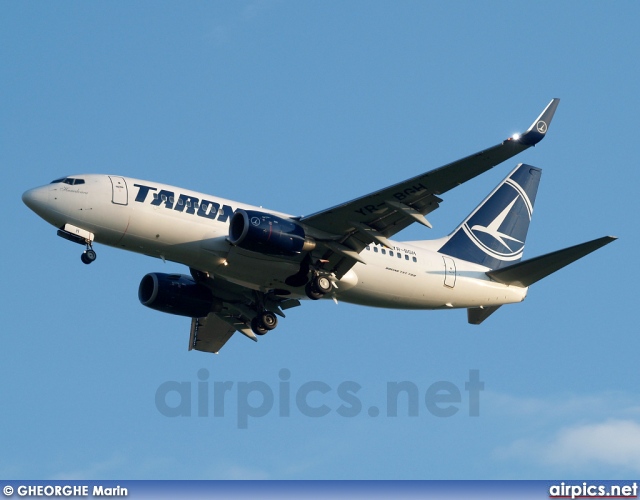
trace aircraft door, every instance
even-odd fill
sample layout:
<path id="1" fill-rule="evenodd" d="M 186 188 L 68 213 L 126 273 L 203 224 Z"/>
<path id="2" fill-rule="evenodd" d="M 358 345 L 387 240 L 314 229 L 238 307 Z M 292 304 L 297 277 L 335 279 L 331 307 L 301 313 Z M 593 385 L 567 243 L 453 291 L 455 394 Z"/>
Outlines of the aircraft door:
<path id="1" fill-rule="evenodd" d="M 112 184 L 112 203 L 120 205 L 128 205 L 128 191 L 125 179 L 121 177 L 109 176 Z"/>
<path id="2" fill-rule="evenodd" d="M 444 286 L 452 288 L 455 286 L 456 276 L 456 272 L 455 263 L 452 258 L 443 256 L 445 270 L 444 277 Z"/>

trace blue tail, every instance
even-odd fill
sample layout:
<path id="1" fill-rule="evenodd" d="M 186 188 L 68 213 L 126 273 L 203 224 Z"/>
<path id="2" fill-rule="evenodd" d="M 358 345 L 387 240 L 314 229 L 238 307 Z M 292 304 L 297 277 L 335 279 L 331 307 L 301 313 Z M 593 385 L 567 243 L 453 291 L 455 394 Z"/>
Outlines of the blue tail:
<path id="1" fill-rule="evenodd" d="M 519 164 L 496 188 L 464 221 L 449 237 L 444 245 L 439 249 L 440 253 L 495 269 L 517 262 L 522 258 L 526 238 L 542 170 L 525 164 Z"/>

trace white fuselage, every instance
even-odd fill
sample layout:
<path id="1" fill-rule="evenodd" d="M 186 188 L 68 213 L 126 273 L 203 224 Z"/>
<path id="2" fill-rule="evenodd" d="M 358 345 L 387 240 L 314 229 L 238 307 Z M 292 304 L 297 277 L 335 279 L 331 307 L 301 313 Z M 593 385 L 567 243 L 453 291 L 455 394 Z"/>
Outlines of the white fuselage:
<path id="1" fill-rule="evenodd" d="M 257 210 L 284 217 L 288 215 L 163 184 L 116 176 L 90 174 L 71 177 L 85 181 L 80 184 L 55 183 L 30 190 L 23 197 L 26 203 L 44 219 L 59 229 L 69 224 L 94 234 L 95 242 L 179 263 L 207 273 L 215 279 L 224 279 L 253 289 L 265 291 L 273 289 L 287 290 L 295 298 L 306 298 L 304 287 L 293 288 L 284 284 L 284 279 L 299 270 L 299 260 L 247 252 L 231 245 L 227 240 L 231 215 L 238 209 Z M 360 258 L 367 264 L 358 263 L 337 282 L 332 298 L 362 305 L 403 309 L 431 309 L 491 306 L 523 301 L 528 288 L 504 285 L 491 280 L 485 273 L 488 268 L 441 254 L 429 247 L 428 242 L 394 242 L 392 250 L 373 244 L 360 253 Z"/>

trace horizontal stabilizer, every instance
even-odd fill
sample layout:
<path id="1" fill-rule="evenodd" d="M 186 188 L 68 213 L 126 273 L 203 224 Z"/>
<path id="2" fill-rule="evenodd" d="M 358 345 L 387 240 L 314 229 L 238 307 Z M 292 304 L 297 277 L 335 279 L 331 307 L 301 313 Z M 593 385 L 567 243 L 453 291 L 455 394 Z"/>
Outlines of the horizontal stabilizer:
<path id="1" fill-rule="evenodd" d="M 607 236 L 527 260 L 505 267 L 495 270 L 486 273 L 489 277 L 500 283 L 522 287 L 527 287 L 571 263 L 579 259 L 617 239 L 616 237 Z"/>
<path id="2" fill-rule="evenodd" d="M 500 305 L 496 306 L 490 306 L 469 308 L 467 309 L 468 317 L 468 323 L 476 325 L 479 325 L 500 307 Z"/>

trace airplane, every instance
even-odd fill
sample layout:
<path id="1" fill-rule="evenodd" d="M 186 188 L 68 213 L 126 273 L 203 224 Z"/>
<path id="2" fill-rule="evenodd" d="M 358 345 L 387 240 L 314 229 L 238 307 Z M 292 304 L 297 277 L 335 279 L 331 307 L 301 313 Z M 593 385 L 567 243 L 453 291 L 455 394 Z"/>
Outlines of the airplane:
<path id="1" fill-rule="evenodd" d="M 182 264 L 189 268 L 189 275 L 153 272 L 142 277 L 138 292 L 140 303 L 155 310 L 191 318 L 188 350 L 217 353 L 236 331 L 254 340 L 276 327 L 285 310 L 300 305 L 302 299 L 326 299 L 382 308 L 407 309 L 467 309 L 468 323 L 479 325 L 503 305 L 524 301 L 530 285 L 616 239 L 607 236 L 527 260 L 521 260 L 542 170 L 521 162 L 452 233 L 441 239 L 397 242 L 389 238 L 415 222 L 431 229 L 432 225 L 425 217 L 439 207 L 443 194 L 540 142 L 546 135 L 560 99 L 553 99 L 527 130 L 485 150 L 372 193 L 307 216 L 294 216 L 168 185 L 114 175 L 82 174 L 58 178 L 49 184 L 26 191 L 21 198 L 31 210 L 58 229 L 57 235 L 86 247 L 80 258 L 87 265 L 96 260 L 94 242 Z"/>

